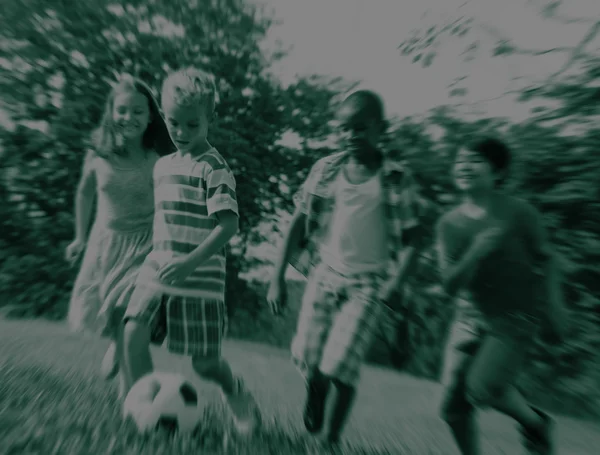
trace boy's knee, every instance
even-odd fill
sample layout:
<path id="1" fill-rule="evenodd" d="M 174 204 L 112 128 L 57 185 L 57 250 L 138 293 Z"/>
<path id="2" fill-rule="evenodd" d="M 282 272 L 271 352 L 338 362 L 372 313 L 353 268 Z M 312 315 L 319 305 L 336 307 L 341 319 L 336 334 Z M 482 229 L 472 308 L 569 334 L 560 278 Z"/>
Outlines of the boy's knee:
<path id="1" fill-rule="evenodd" d="M 221 368 L 222 361 L 221 357 L 214 357 L 192 356 L 192 365 L 195 371 L 201 376 L 210 378 L 219 372 Z"/>
<path id="2" fill-rule="evenodd" d="M 501 398 L 505 391 L 505 387 L 496 383 L 489 383 L 472 375 L 467 378 L 466 391 L 466 395 L 469 402 L 474 406 L 481 408 L 486 408 L 494 405 L 495 402 Z"/>

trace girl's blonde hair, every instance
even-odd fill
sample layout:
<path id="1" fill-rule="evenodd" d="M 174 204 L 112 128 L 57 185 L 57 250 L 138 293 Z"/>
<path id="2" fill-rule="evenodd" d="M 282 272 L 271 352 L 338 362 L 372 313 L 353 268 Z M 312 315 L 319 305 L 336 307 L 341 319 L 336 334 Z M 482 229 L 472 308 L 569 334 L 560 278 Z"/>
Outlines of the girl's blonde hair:
<path id="1" fill-rule="evenodd" d="M 123 144 L 114 128 L 113 121 L 113 113 L 114 101 L 117 95 L 127 92 L 136 92 L 141 94 L 147 99 L 150 115 L 150 121 L 142 137 L 142 144 L 145 149 L 154 151 L 161 156 L 173 153 L 176 149 L 171 139 L 165 122 L 160 112 L 159 106 L 148 85 L 136 78 L 126 75 L 121 78 L 111 91 L 106 102 L 104 112 L 99 126 L 92 134 L 92 143 L 94 151 L 100 156 L 107 157 L 113 154 L 123 154 Z"/>

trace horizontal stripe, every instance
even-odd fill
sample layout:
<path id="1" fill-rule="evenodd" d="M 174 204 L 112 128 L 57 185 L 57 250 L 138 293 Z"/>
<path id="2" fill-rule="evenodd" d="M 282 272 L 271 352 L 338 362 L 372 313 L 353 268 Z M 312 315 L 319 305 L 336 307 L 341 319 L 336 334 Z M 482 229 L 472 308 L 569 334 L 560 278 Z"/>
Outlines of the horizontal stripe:
<path id="1" fill-rule="evenodd" d="M 206 200 L 206 192 L 204 189 L 187 186 L 170 184 L 171 185 L 164 185 L 156 189 L 155 200 L 158 204 L 159 201 L 171 201 L 194 202 L 200 204 L 205 204 Z"/>
<path id="2" fill-rule="evenodd" d="M 156 205 L 156 211 L 166 211 L 184 213 L 192 213 L 201 216 L 208 216 L 207 206 L 202 203 L 197 203 L 177 201 L 159 201 Z"/>
<path id="3" fill-rule="evenodd" d="M 220 198 L 214 198 L 208 201 L 207 209 L 209 214 L 212 216 L 216 213 L 223 211 L 231 211 L 239 216 L 239 209 L 237 201 L 233 200 L 228 197 L 224 197 Z"/>
<path id="4" fill-rule="evenodd" d="M 220 170 L 214 170 L 208 173 L 205 178 L 206 180 L 206 188 L 209 189 L 224 186 L 230 187 L 232 191 L 235 191 L 236 186 L 236 182 L 235 178 L 233 174 L 230 170 L 226 169 Z"/>
<path id="5" fill-rule="evenodd" d="M 160 228 L 161 223 L 168 229 L 169 226 L 186 226 L 204 230 L 211 231 L 217 226 L 217 220 L 207 216 L 190 213 L 162 212 L 158 212 L 155 217 L 156 219 L 154 227 L 155 231 Z"/>
<path id="6" fill-rule="evenodd" d="M 173 225 L 163 226 L 165 227 L 159 225 L 155 230 L 153 239 L 155 243 L 166 241 L 173 241 L 198 245 L 202 244 L 210 234 L 211 230 L 203 229 L 192 226 Z"/>
<path id="7" fill-rule="evenodd" d="M 205 187 L 204 180 L 203 176 L 195 176 L 187 174 L 172 174 L 168 173 L 170 174 L 158 175 L 155 181 L 155 187 L 160 187 L 169 185 L 173 185 L 194 188 L 201 188 Z"/>
<path id="8" fill-rule="evenodd" d="M 229 170 L 230 169 L 227 163 L 223 157 L 215 150 L 206 154 L 202 157 L 202 161 L 213 171 L 217 171 L 220 170 L 225 169 Z"/>
<path id="9" fill-rule="evenodd" d="M 237 199 L 235 189 L 232 188 L 226 185 L 220 185 L 216 187 L 209 187 L 207 195 L 207 202 L 208 202 L 215 198 L 222 197 L 228 197 L 235 201 Z"/>
<path id="10" fill-rule="evenodd" d="M 165 240 L 163 241 L 157 241 L 153 243 L 154 250 L 159 251 L 169 251 L 179 255 L 185 255 L 191 253 L 204 242 L 194 243 L 180 242 L 172 240 Z M 222 255 L 224 254 L 219 252 L 214 255 Z"/>

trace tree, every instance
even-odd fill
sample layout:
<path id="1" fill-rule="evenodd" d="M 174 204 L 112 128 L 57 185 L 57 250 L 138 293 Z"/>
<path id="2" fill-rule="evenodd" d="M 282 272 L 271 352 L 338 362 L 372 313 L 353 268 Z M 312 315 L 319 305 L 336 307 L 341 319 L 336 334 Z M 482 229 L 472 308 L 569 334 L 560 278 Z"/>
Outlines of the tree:
<path id="1" fill-rule="evenodd" d="M 595 18 L 576 18 L 563 15 L 560 1 L 546 2 L 529 2 L 539 8 L 546 19 L 558 25 L 579 23 L 588 27 L 579 42 L 571 47 L 544 49 L 524 49 L 499 30 L 488 27 L 477 18 L 460 11 L 457 18 L 429 26 L 426 30 L 418 29 L 400 47 L 404 55 L 422 56 L 415 61 L 427 60 L 427 65 L 432 65 L 450 35 L 466 41 L 467 54 L 485 39 L 491 39 L 494 58 L 509 58 L 516 55 L 538 56 L 550 53 L 565 53 L 565 63 L 556 71 L 538 80 L 524 80 L 517 77 L 512 89 L 498 96 L 515 96 L 517 102 L 535 101 L 543 105 L 532 108 L 530 118 L 522 122 L 490 118 L 467 120 L 465 115 L 474 105 L 459 101 L 453 106 L 437 110 L 427 117 L 421 130 L 425 132 L 438 127 L 438 160 L 447 160 L 446 149 L 457 150 L 465 137 L 488 134 L 502 137 L 510 144 L 516 158 L 509 190 L 518 196 L 530 201 L 541 210 L 565 275 L 565 291 L 573 316 L 568 344 L 556 349 L 541 344 L 533 355 L 530 381 L 540 387 L 553 388 L 558 395 L 571 398 L 582 408 L 595 407 L 600 399 L 594 388 L 600 378 L 599 358 L 600 338 L 600 314 L 598 257 L 600 244 L 600 207 L 597 201 L 600 193 L 597 140 L 600 134 L 597 120 L 600 113 L 597 82 L 599 58 L 588 51 L 587 47 L 600 31 L 600 22 Z M 437 172 L 446 165 L 433 160 Z M 440 184 L 439 191 L 446 192 L 448 187 Z M 430 173 L 432 179 L 439 183 L 439 178 Z M 442 202 L 444 194 L 439 194 L 438 200 Z"/>
<path id="2" fill-rule="evenodd" d="M 72 202 L 86 141 L 99 120 L 107 92 L 118 75 L 127 72 L 142 78 L 157 92 L 168 70 L 193 64 L 216 75 L 220 100 L 209 138 L 227 159 L 236 174 L 241 217 L 239 237 L 230 266 L 230 287 L 239 300 L 248 299 L 236 274 L 246 267 L 245 250 L 250 243 L 261 240 L 256 227 L 290 204 L 290 196 L 281 192 L 281 184 L 293 185 L 305 175 L 316 153 L 307 147 L 297 152 L 278 141 L 291 127 L 307 138 L 317 138 L 325 134 L 327 110 L 321 109 L 334 95 L 338 82 L 306 78 L 285 89 L 268 72 L 270 64 L 284 55 L 282 48 L 268 54 L 261 49 L 261 41 L 273 21 L 264 11 L 241 0 L 178 0 L 130 1 L 125 4 L 116 4 L 107 0 L 84 2 L 29 0 L 4 4 L 1 31 L 4 55 L 0 84 L 3 106 L 17 127 L 0 131 L 4 151 L 2 193 L 7 201 L 3 220 L 0 288 L 13 303 L 31 303 L 36 314 L 56 311 L 56 318 L 64 313 L 65 294 L 69 289 L 73 273 L 63 265 L 62 246 L 72 235 Z"/>

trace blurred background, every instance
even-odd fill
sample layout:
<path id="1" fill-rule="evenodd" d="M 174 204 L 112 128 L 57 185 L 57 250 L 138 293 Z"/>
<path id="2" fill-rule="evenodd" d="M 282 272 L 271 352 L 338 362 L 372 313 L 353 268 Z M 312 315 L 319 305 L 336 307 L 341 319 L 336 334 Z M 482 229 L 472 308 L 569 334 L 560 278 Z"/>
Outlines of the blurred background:
<path id="1" fill-rule="evenodd" d="M 384 98 L 392 124 L 386 141 L 415 169 L 426 194 L 441 210 L 455 201 L 448 173 L 451 153 L 476 134 L 492 134 L 507 140 L 517 159 L 508 190 L 534 203 L 542 212 L 566 274 L 566 291 L 573 314 L 573 328 L 566 345 L 556 349 L 538 343 L 524 382 L 531 394 L 551 391 L 559 406 L 581 413 L 598 413 L 600 404 L 600 6 L 596 0 L 503 0 L 403 0 L 312 0 L 294 1 L 190 0 L 72 1 L 21 0 L 3 2 L 0 32 L 0 200 L 0 305 L 6 317 L 63 319 L 75 273 L 64 260 L 64 248 L 73 236 L 73 198 L 89 133 L 98 123 L 110 84 L 122 73 L 135 74 L 157 90 L 168 71 L 192 64 L 215 74 L 219 90 L 218 116 L 208 136 L 236 172 L 242 229 L 231 249 L 228 290 L 232 337 L 287 348 L 293 334 L 303 281 L 290 273 L 291 307 L 284 319 L 273 319 L 264 302 L 265 284 L 276 249 L 292 209 L 291 195 L 316 160 L 332 151 L 332 114 L 341 96 L 357 86 L 377 90 Z M 424 251 L 420 271 L 410 284 L 404 317 L 385 323 L 370 356 L 375 363 L 430 379 L 437 379 L 452 305 L 438 289 L 432 249 Z"/>

